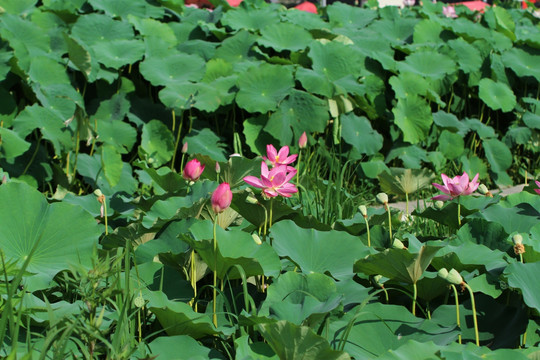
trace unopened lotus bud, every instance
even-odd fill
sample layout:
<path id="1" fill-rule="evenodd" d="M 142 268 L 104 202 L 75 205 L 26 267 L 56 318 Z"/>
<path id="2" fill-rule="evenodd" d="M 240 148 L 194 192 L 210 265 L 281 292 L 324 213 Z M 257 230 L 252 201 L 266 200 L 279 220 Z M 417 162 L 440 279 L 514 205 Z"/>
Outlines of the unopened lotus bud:
<path id="1" fill-rule="evenodd" d="M 452 269 L 448 272 L 448 277 L 447 275 L 446 280 L 452 284 L 456 285 L 460 285 L 463 283 L 463 279 L 457 270 L 453 269 Z"/>
<path id="2" fill-rule="evenodd" d="M 182 147 L 181 152 L 182 154 L 186 154 L 188 151 L 188 144 L 189 143 L 185 142 Z"/>
<path id="3" fill-rule="evenodd" d="M 376 195 L 376 199 L 379 203 L 384 205 L 388 204 L 388 195 L 385 193 L 380 193 Z"/>
<path id="4" fill-rule="evenodd" d="M 259 236 L 255 233 L 254 234 L 253 232 L 252 237 L 254 241 L 257 245 L 261 245 L 262 243 L 262 242 Z"/>
<path id="5" fill-rule="evenodd" d="M 439 209 L 439 210 L 443 208 L 444 204 L 444 202 L 439 200 L 434 203 L 435 208 Z"/>
<path id="6" fill-rule="evenodd" d="M 257 204 L 259 203 L 257 199 L 253 196 L 252 195 L 248 195 L 246 198 L 246 202 L 250 204 Z"/>
<path id="7" fill-rule="evenodd" d="M 358 208 L 360 212 L 364 218 L 367 218 L 367 207 L 364 205 L 360 205 Z"/>
<path id="8" fill-rule="evenodd" d="M 438 276 L 445 280 L 447 280 L 447 278 L 449 274 L 448 270 L 445 268 L 441 268 L 438 272 Z"/>
<path id="9" fill-rule="evenodd" d="M 488 197 L 493 197 L 493 194 L 490 192 L 485 184 L 480 184 L 478 188 L 478 191 L 479 193 Z"/>
<path id="10" fill-rule="evenodd" d="M 396 238 L 393 242 L 392 247 L 396 249 L 406 249 L 406 248 L 402 241 Z"/>
<path id="11" fill-rule="evenodd" d="M 220 172 L 220 166 L 218 162 L 216 162 L 215 166 L 215 170 L 218 175 Z"/>
<path id="12" fill-rule="evenodd" d="M 307 136 L 305 130 L 300 137 L 298 143 L 300 149 L 306 148 L 307 144 Z"/>
<path id="13" fill-rule="evenodd" d="M 523 238 L 521 234 L 515 234 L 512 238 L 514 245 L 513 250 L 514 248 L 514 253 L 517 255 L 525 253 L 525 248 L 523 244 L 522 245 L 523 239 Z"/>

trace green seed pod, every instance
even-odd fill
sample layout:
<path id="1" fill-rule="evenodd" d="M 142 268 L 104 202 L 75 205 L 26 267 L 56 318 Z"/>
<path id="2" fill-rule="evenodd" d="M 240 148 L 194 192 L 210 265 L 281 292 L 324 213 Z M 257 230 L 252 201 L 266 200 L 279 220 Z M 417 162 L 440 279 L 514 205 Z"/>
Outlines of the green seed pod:
<path id="1" fill-rule="evenodd" d="M 514 245 L 521 245 L 523 241 L 523 236 L 520 234 L 515 234 L 512 238 Z"/>
<path id="2" fill-rule="evenodd" d="M 438 276 L 445 280 L 447 279 L 449 273 L 447 269 L 445 268 L 441 268 L 438 272 Z"/>
<path id="3" fill-rule="evenodd" d="M 363 217 L 367 217 L 367 207 L 364 205 L 360 205 L 358 208 L 360 212 L 363 216 Z"/>
<path id="4" fill-rule="evenodd" d="M 259 234 L 254 233 L 253 232 L 252 237 L 254 241 L 257 245 L 261 245 L 262 243 L 262 242 L 259 236 L 257 235 Z"/>
<path id="5" fill-rule="evenodd" d="M 379 203 L 384 205 L 388 203 L 388 195 L 385 193 L 380 193 L 376 195 L 376 199 Z"/>
<path id="6" fill-rule="evenodd" d="M 402 241 L 396 238 L 393 242 L 392 247 L 398 249 L 406 249 L 406 248 Z"/>
<path id="7" fill-rule="evenodd" d="M 100 189 L 97 189 L 93 192 L 96 197 L 100 197 L 104 195 L 103 194 Z"/>
<path id="8" fill-rule="evenodd" d="M 463 279 L 457 270 L 456 270 L 452 268 L 448 273 L 448 275 L 446 279 L 449 282 L 455 285 L 460 285 L 463 283 Z"/>
<path id="9" fill-rule="evenodd" d="M 439 209 L 439 210 L 443 208 L 444 204 L 444 202 L 439 200 L 437 201 L 436 201 L 434 205 L 435 207 L 435 208 Z"/>

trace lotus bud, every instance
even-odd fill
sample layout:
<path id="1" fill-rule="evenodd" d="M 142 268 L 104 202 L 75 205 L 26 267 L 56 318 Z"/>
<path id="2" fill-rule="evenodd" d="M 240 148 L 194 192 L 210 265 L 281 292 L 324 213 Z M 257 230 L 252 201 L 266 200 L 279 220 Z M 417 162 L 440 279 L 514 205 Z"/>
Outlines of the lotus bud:
<path id="1" fill-rule="evenodd" d="M 188 144 L 189 143 L 185 142 L 182 147 L 181 152 L 182 154 L 186 154 L 188 151 Z"/>
<path id="2" fill-rule="evenodd" d="M 514 248 L 514 253 L 517 255 L 525 253 L 525 248 L 523 244 L 522 245 L 523 239 L 523 238 L 521 234 L 515 234 L 512 238 L 514 245 L 513 250 Z"/>
<path id="3" fill-rule="evenodd" d="M 401 240 L 395 238 L 392 244 L 392 248 L 399 249 L 407 249 Z"/>
<path id="4" fill-rule="evenodd" d="M 448 273 L 448 275 L 446 278 L 446 280 L 452 284 L 456 285 L 460 285 L 463 283 L 463 279 L 457 270 L 456 270 L 452 268 Z"/>
<path id="5" fill-rule="evenodd" d="M 444 202 L 439 200 L 435 202 L 434 205 L 436 209 L 440 209 L 439 210 L 443 208 L 444 204 Z"/>
<path id="6" fill-rule="evenodd" d="M 488 197 L 493 197 L 493 194 L 490 192 L 485 184 L 480 184 L 478 188 L 478 191 L 479 193 Z"/>
<path id="7" fill-rule="evenodd" d="M 212 208 L 215 213 L 218 214 L 222 212 L 229 207 L 232 201 L 233 194 L 230 189 L 230 185 L 227 183 L 221 183 L 213 193 L 211 199 Z"/>
<path id="8" fill-rule="evenodd" d="M 367 207 L 364 205 L 360 205 L 358 208 L 360 212 L 364 218 L 367 218 Z"/>
<path id="9" fill-rule="evenodd" d="M 7 183 L 7 179 L 6 175 L 3 175 L 2 180 L 2 184 L 6 184 Z"/>
<path id="10" fill-rule="evenodd" d="M 220 167 L 219 162 L 216 161 L 215 168 L 216 173 L 219 174 L 220 172 Z"/>
<path id="11" fill-rule="evenodd" d="M 305 130 L 300 137 L 298 143 L 300 149 L 306 148 L 307 144 L 307 136 Z"/>
<path id="12" fill-rule="evenodd" d="M 445 280 L 447 280 L 449 273 L 447 269 L 445 268 L 441 268 L 438 272 L 438 276 Z"/>
<path id="13" fill-rule="evenodd" d="M 380 193 L 376 195 L 376 199 L 380 204 L 387 205 L 388 203 L 388 195 L 385 193 Z"/>
<path id="14" fill-rule="evenodd" d="M 259 236 L 257 235 L 259 234 L 254 233 L 253 232 L 252 237 L 254 241 L 257 245 L 261 245 L 262 243 L 262 242 Z"/>
<path id="15" fill-rule="evenodd" d="M 259 203 L 257 199 L 253 196 L 252 195 L 248 195 L 246 198 L 246 202 L 250 204 L 257 204 Z"/>
<path id="16" fill-rule="evenodd" d="M 192 181 L 197 181 L 201 175 L 204 170 L 205 166 L 206 165 L 201 165 L 201 163 L 196 159 L 191 159 L 186 165 L 183 171 L 182 176 L 185 180 Z"/>

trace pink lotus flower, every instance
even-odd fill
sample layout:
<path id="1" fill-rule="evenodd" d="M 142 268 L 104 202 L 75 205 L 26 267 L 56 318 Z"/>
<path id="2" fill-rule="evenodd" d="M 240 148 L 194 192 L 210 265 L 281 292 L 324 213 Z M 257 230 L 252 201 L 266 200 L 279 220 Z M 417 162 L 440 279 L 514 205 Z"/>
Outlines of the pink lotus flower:
<path id="1" fill-rule="evenodd" d="M 183 171 L 182 176 L 184 179 L 191 181 L 197 181 L 201 175 L 205 167 L 205 165 L 200 166 L 202 165 L 201 164 L 197 159 L 191 159 L 186 165 Z"/>
<path id="2" fill-rule="evenodd" d="M 294 162 L 298 156 L 297 154 L 289 156 L 289 147 L 287 146 L 282 147 L 278 152 L 273 145 L 269 144 L 267 147 L 267 157 L 262 157 L 266 160 L 270 161 L 274 167 L 280 165 L 286 165 L 290 164 Z"/>
<path id="3" fill-rule="evenodd" d="M 300 149 L 306 148 L 307 144 L 307 136 L 305 130 L 300 137 L 298 143 L 298 145 Z"/>
<path id="4" fill-rule="evenodd" d="M 232 193 L 230 189 L 230 185 L 227 183 L 221 183 L 213 193 L 211 198 L 211 202 L 213 211 L 217 214 L 222 212 L 230 206 L 232 199 Z"/>
<path id="5" fill-rule="evenodd" d="M 535 181 L 536 184 L 539 188 L 539 189 L 534 189 L 536 193 L 537 192 L 539 195 L 540 193 L 540 185 L 540 181 Z"/>
<path id="6" fill-rule="evenodd" d="M 437 195 L 431 199 L 436 201 L 439 200 L 443 201 L 453 199 L 457 197 L 465 195 L 469 195 L 475 191 L 478 188 L 479 184 L 478 180 L 479 174 L 477 173 L 473 180 L 469 182 L 469 175 L 465 172 L 460 176 L 455 176 L 454 178 L 450 178 L 444 174 L 441 174 L 444 186 L 437 183 L 431 184 L 441 191 L 447 195 Z"/>
<path id="7" fill-rule="evenodd" d="M 261 177 L 260 179 L 254 176 L 247 176 L 242 179 L 247 183 L 255 187 L 263 189 L 263 196 L 270 198 L 280 195 L 285 197 L 289 197 L 294 193 L 299 192 L 295 185 L 289 182 L 295 175 L 297 171 L 293 168 L 285 165 L 280 165 L 275 167 L 269 171 L 268 167 L 264 161 L 261 164 Z M 292 169 L 289 173 L 289 169 Z"/>
<path id="8" fill-rule="evenodd" d="M 447 17 L 453 18 L 457 18 L 457 15 L 454 6 L 448 5 L 450 6 L 447 6 L 443 7 L 443 15 Z"/>

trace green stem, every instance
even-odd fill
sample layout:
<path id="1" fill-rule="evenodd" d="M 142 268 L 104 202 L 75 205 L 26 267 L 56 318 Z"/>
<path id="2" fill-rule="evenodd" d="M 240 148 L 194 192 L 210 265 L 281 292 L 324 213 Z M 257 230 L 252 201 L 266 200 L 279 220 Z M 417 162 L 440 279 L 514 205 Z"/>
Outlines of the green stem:
<path id="1" fill-rule="evenodd" d="M 462 342 L 461 331 L 460 322 L 459 303 L 457 288 L 456 289 L 455 285 L 451 284 L 454 294 L 456 306 L 456 311 L 457 325 L 459 329 L 460 327 L 460 332 L 458 336 L 458 341 L 460 345 Z"/>
<path id="2" fill-rule="evenodd" d="M 270 199 L 270 207 L 269 218 L 269 222 L 268 231 L 272 225 L 273 215 L 273 199 L 274 198 Z"/>
<path id="3" fill-rule="evenodd" d="M 195 299 L 197 298 L 197 283 L 196 264 L 195 249 L 193 249 L 191 255 L 191 284 L 194 291 L 194 297 L 192 302 L 195 313 L 198 309 L 197 303 Z"/>
<path id="4" fill-rule="evenodd" d="M 104 213 L 105 229 L 105 235 L 108 235 L 108 221 L 107 210 L 106 197 L 103 201 Z"/>
<path id="5" fill-rule="evenodd" d="M 214 217 L 213 238 L 214 261 L 213 284 L 213 322 L 215 327 L 217 327 L 216 303 L 217 295 L 217 235 L 216 237 L 217 222 L 219 214 L 216 214 L 215 219 Z"/>
<path id="6" fill-rule="evenodd" d="M 463 284 L 468 290 L 470 294 L 472 308 L 473 314 L 473 318 L 474 326 L 476 341 L 476 345 L 479 346 L 479 335 L 478 330 L 477 317 L 475 303 L 474 294 L 472 289 L 468 284 L 464 283 Z"/>
<path id="7" fill-rule="evenodd" d="M 406 200 L 406 218 L 408 221 L 409 213 L 409 199 L 407 191 L 405 194 Z"/>
<path id="8" fill-rule="evenodd" d="M 296 174 L 296 187 L 298 188 L 299 183 L 299 179 L 300 167 L 302 151 L 300 149 L 298 159 L 298 170 Z"/>
<path id="9" fill-rule="evenodd" d="M 458 226 L 460 229 L 461 225 L 461 210 L 460 201 L 460 197 L 458 197 Z"/>
<path id="10" fill-rule="evenodd" d="M 366 215 L 365 220 L 367 232 L 368 246 L 369 247 L 371 246 L 370 235 L 370 230 L 368 220 Z"/>
<path id="11" fill-rule="evenodd" d="M 391 213 L 390 208 L 387 203 L 386 205 L 385 203 L 386 210 L 387 208 L 388 218 L 389 231 L 390 239 L 390 246 L 392 246 L 392 237 L 393 239 L 392 232 L 392 228 Z"/>
<path id="12" fill-rule="evenodd" d="M 416 283 L 413 283 L 413 296 L 412 309 L 412 313 L 415 317 L 416 308 L 417 292 L 417 288 Z"/>

